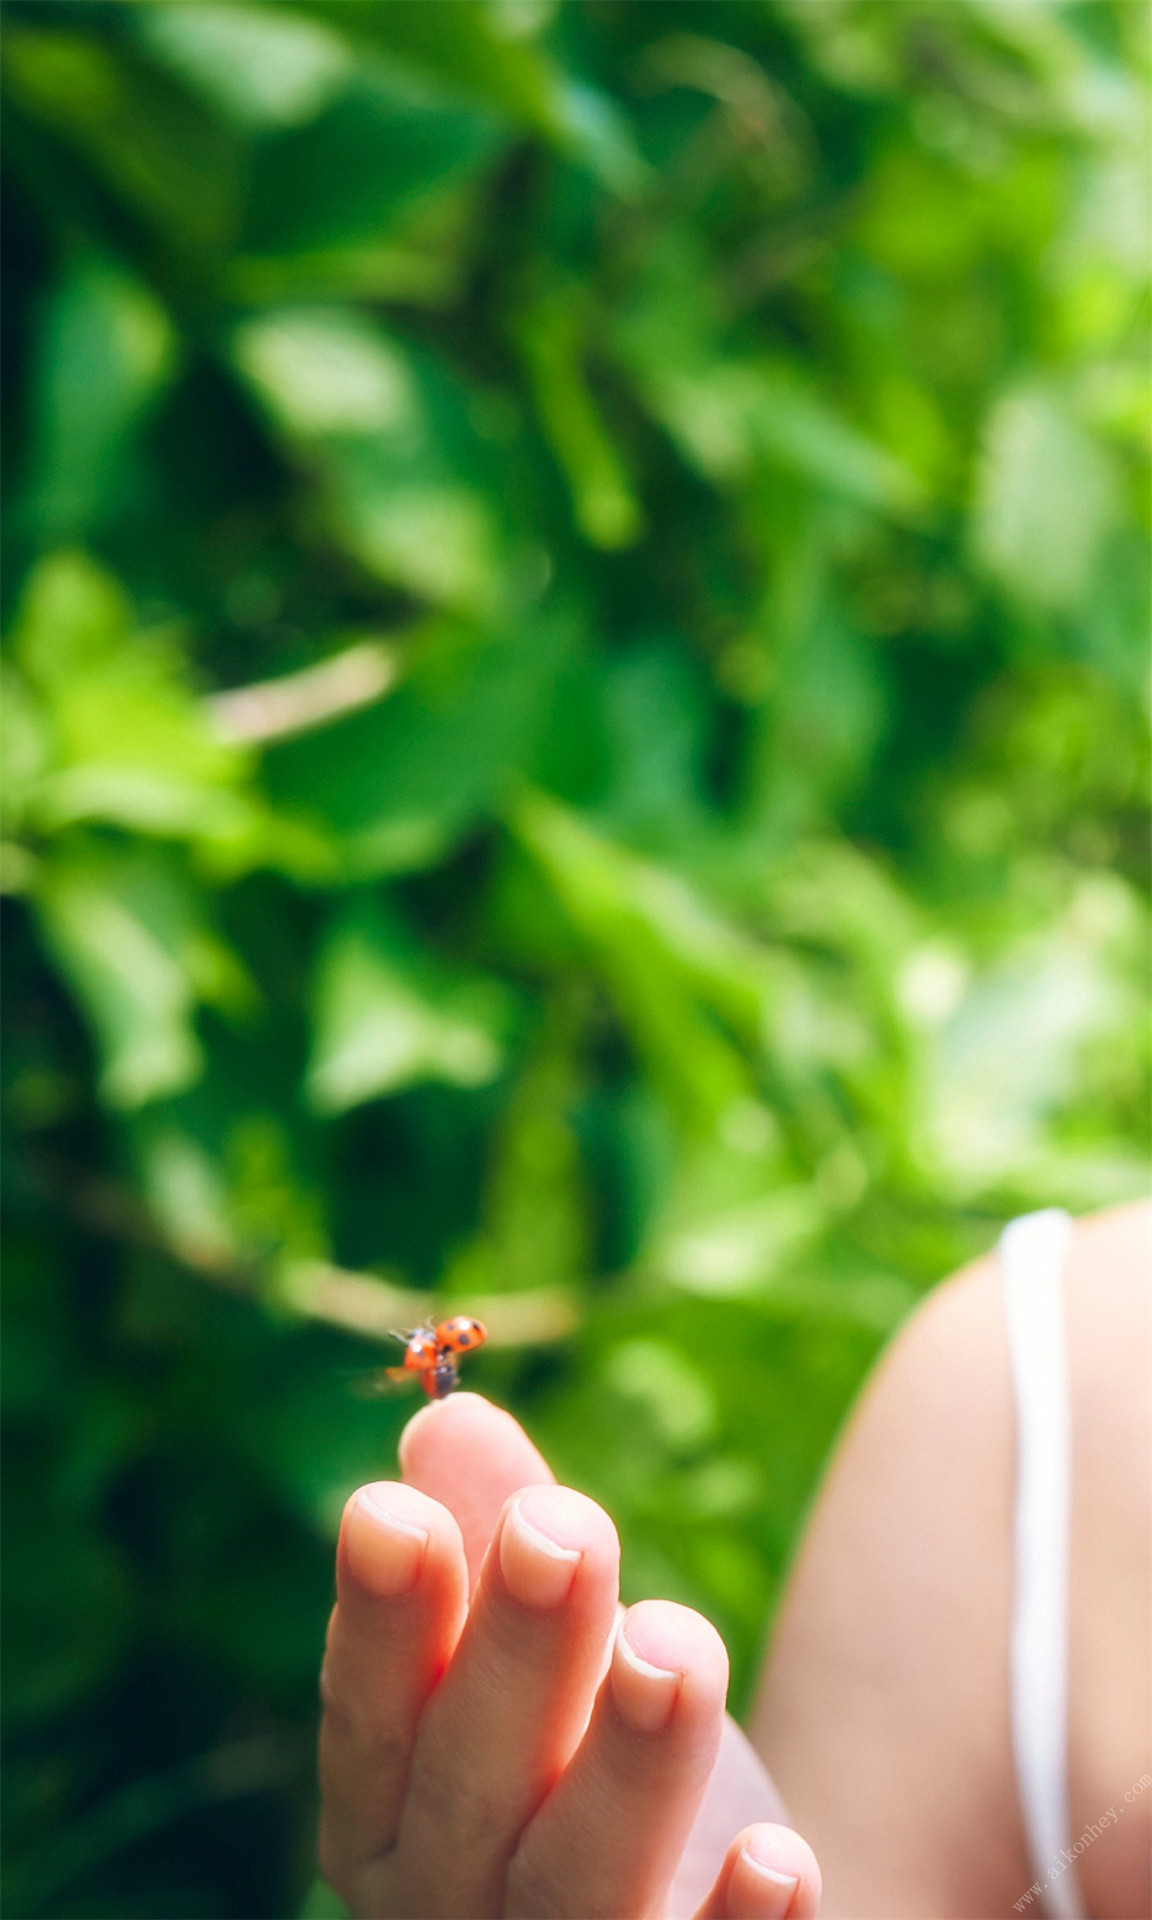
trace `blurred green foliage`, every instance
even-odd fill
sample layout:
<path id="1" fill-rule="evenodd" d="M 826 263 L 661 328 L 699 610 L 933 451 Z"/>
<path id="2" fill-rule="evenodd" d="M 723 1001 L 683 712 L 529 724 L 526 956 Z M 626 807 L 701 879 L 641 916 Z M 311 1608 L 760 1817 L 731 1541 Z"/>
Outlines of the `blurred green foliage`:
<path id="1" fill-rule="evenodd" d="M 1145 1184 L 1146 741 L 1147 11 L 1136 3 L 954 0 L 372 0 L 245 4 L 12 3 L 6 8 L 8 501 L 3 860 L 7 900 L 7 1911 L 13 1915 L 278 1915 L 329 1910 L 311 1884 L 311 1729 L 335 1524 L 349 1489 L 390 1469 L 405 1405 L 350 1396 L 346 1376 L 381 1359 L 380 1331 L 434 1298 L 487 1312 L 495 1338 L 468 1378 L 518 1412 L 557 1466 L 619 1518 L 628 1592 L 684 1597 L 722 1626 L 745 1701 L 775 1592 L 831 1436 L 868 1362 L 924 1286 L 984 1247 L 1014 1209 L 1123 1199 Z"/>

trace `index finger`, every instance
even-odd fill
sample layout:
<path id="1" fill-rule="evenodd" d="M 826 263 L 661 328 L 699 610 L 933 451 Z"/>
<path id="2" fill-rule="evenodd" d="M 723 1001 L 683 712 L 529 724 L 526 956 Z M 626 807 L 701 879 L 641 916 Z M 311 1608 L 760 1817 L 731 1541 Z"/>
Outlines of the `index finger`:
<path id="1" fill-rule="evenodd" d="M 460 1527 L 468 1568 L 470 1586 L 474 1586 L 486 1551 L 507 1499 L 527 1486 L 555 1483 L 550 1467 L 512 1416 L 477 1394 L 458 1392 L 421 1410 L 407 1425 L 398 1444 L 403 1480 L 449 1509 Z"/>
<path id="2" fill-rule="evenodd" d="M 458 1530 L 451 1516 L 418 1491 L 398 1483 L 372 1483 L 353 1496 L 345 1509 L 337 1558 L 337 1603 L 330 1621 L 321 1688 L 325 1708 L 319 1737 L 322 1804 L 320 1847 L 324 1876 L 341 1891 L 354 1891 L 368 1864 L 392 1845 L 400 1816 L 419 1719 L 456 1645 L 466 1611 L 464 1562 Z"/>

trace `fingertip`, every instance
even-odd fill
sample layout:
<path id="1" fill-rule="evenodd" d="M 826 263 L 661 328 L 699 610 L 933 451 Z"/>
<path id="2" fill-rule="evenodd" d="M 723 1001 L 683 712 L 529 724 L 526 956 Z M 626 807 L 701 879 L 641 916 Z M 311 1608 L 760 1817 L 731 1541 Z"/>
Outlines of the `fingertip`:
<path id="1" fill-rule="evenodd" d="M 632 1733 L 648 1736 L 672 1730 L 698 1744 L 720 1743 L 728 1678 L 728 1658 L 722 1639 L 709 1622 L 693 1610 L 668 1601 L 637 1602 L 618 1622 L 608 1673 L 609 1690 L 618 1719 Z"/>
<path id="2" fill-rule="evenodd" d="M 615 1526 L 607 1512 L 588 1496 L 574 1489 L 551 1484 L 528 1486 L 518 1492 L 506 1511 L 515 1504 L 529 1524 L 542 1531 L 561 1548 L 577 1548 L 585 1556 L 592 1554 L 598 1559 L 616 1562 L 619 1557 L 619 1540 Z"/>
<path id="3" fill-rule="evenodd" d="M 580 1605 L 599 1604 L 607 1584 L 614 1602 L 618 1591 L 619 1541 L 613 1521 L 594 1501 L 573 1489 L 550 1485 L 526 1487 L 507 1501 L 496 1530 L 494 1555 L 485 1564 L 494 1579 L 497 1567 L 505 1593 L 522 1604 L 547 1610 L 561 1606 L 571 1594 Z"/>
<path id="4" fill-rule="evenodd" d="M 790 1827 L 772 1823 L 758 1823 L 739 1834 L 730 1849 L 721 1880 L 727 1876 L 722 1899 L 717 1909 L 728 1920 L 816 1920 L 821 1894 L 820 1869 L 810 1846 Z"/>
<path id="5" fill-rule="evenodd" d="M 553 1477 L 544 1460 L 512 1415 L 477 1393 L 457 1391 L 443 1400 L 426 1405 L 409 1420 L 400 1437 L 398 1449 L 402 1474 L 408 1482 L 424 1486 L 440 1477 L 449 1458 L 452 1471 L 459 1472 L 459 1450 L 464 1447 L 474 1451 L 473 1467 L 484 1476 L 513 1464 L 517 1486 L 551 1481 Z"/>
<path id="6" fill-rule="evenodd" d="M 671 1601 L 651 1600 L 638 1602 L 628 1610 L 620 1629 L 632 1654 L 655 1669 L 680 1672 L 684 1677 L 684 1690 L 691 1695 L 718 1699 L 722 1706 L 727 1690 L 729 1667 L 727 1651 L 718 1631 L 705 1617 L 693 1609 Z"/>
<path id="7" fill-rule="evenodd" d="M 451 1513 L 424 1493 L 401 1482 L 371 1482 L 357 1490 L 345 1504 L 337 1556 L 337 1578 L 342 1600 L 357 1592 L 375 1599 L 397 1599 L 416 1587 L 429 1556 L 462 1559 L 463 1550 L 458 1527 Z"/>
<path id="8" fill-rule="evenodd" d="M 361 1503 L 371 1503 L 390 1512 L 406 1525 L 429 1531 L 446 1521 L 452 1525 L 451 1516 L 441 1504 L 421 1490 L 402 1481 L 392 1480 L 380 1480 L 364 1483 L 350 1496 L 344 1506 L 344 1525 Z"/>
<path id="9" fill-rule="evenodd" d="M 431 1401 L 415 1413 L 405 1425 L 398 1442 L 399 1463 L 405 1479 L 411 1479 L 429 1446 L 439 1444 L 434 1435 L 461 1431 L 475 1422 L 478 1408 L 496 1414 L 500 1411 L 478 1394 L 458 1390 L 443 1400 Z"/>
<path id="10" fill-rule="evenodd" d="M 662 1732 L 674 1712 L 685 1677 L 679 1667 L 664 1667 L 640 1654 L 629 1640 L 626 1617 L 619 1623 L 614 1642 L 609 1670 L 611 1694 L 619 1720 L 634 1733 L 651 1734 Z"/>
<path id="11" fill-rule="evenodd" d="M 409 1422 L 400 1439 L 400 1463 L 404 1481 L 432 1496 L 453 1512 L 460 1526 L 471 1580 L 475 1580 L 505 1501 L 513 1494 L 529 1486 L 554 1484 L 550 1468 L 513 1417 L 477 1394 L 458 1392 L 443 1401 L 426 1406 Z"/>

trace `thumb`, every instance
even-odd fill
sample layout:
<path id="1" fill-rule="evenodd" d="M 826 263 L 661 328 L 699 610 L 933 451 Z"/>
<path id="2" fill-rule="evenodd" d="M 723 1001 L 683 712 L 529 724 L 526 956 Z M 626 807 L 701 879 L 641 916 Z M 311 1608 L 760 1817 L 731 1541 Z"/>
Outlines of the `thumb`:
<path id="1" fill-rule="evenodd" d="M 449 1508 L 460 1526 L 468 1565 L 470 1584 L 474 1585 L 485 1552 L 507 1498 L 525 1486 L 555 1481 L 549 1466 L 513 1417 L 477 1394 L 457 1392 L 441 1402 L 432 1403 L 414 1416 L 400 1437 L 399 1454 L 403 1480 Z"/>

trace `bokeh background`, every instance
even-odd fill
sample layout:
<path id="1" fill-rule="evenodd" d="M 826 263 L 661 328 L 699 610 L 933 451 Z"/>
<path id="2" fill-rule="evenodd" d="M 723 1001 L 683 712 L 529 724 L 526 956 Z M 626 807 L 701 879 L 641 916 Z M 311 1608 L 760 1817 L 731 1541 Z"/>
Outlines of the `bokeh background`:
<path id="1" fill-rule="evenodd" d="M 709 0 L 365 0 L 254 5 L 12 2 L 6 11 L 7 466 L 4 861 L 7 968 L 6 1913 L 15 1916 L 278 1916 L 337 1913 L 312 1864 L 314 1688 L 340 1504 L 359 1480 L 389 1473 L 408 1404 L 353 1390 L 433 1303 L 483 1313 L 494 1335 L 468 1380 L 517 1412 L 564 1477 L 605 1501 L 621 1526 L 627 1596 L 661 1593 L 701 1606 L 729 1640 L 737 1709 L 747 1700 L 778 1586 L 834 1432 L 873 1356 L 923 1291 L 1032 1205 L 1096 1208 L 1146 1184 L 1147 98 L 1148 12 L 1137 0 Z"/>

